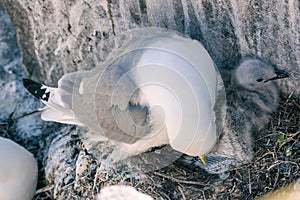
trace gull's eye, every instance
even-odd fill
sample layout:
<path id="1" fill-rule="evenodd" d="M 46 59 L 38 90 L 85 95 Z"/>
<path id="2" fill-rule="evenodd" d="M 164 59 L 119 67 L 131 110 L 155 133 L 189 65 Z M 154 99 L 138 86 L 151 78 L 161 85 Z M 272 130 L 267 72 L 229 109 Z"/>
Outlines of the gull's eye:
<path id="1" fill-rule="evenodd" d="M 263 78 L 260 78 L 255 81 L 259 82 L 262 82 L 263 80 Z"/>

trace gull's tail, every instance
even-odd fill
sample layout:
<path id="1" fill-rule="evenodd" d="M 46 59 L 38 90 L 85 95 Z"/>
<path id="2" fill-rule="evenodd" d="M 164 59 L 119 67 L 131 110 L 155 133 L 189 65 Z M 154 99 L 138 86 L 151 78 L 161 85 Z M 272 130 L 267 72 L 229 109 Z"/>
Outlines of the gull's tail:
<path id="1" fill-rule="evenodd" d="M 81 125 L 76 119 L 75 121 L 74 115 L 72 109 L 71 98 L 72 100 L 72 90 L 69 91 L 64 89 L 64 90 L 59 87 L 60 88 L 49 87 L 29 79 L 23 79 L 23 84 L 26 89 L 33 95 L 37 98 L 41 100 L 47 107 L 46 108 L 42 110 L 42 113 L 41 118 L 46 121 L 51 121 L 70 124 L 74 124 Z"/>

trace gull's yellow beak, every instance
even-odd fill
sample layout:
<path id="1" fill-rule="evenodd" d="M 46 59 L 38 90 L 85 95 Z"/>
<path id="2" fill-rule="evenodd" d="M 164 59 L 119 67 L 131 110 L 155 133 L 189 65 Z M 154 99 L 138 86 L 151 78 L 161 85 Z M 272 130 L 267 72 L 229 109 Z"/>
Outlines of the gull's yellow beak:
<path id="1" fill-rule="evenodd" d="M 205 155 L 202 155 L 198 157 L 200 158 L 200 159 L 205 166 L 207 164 Z"/>

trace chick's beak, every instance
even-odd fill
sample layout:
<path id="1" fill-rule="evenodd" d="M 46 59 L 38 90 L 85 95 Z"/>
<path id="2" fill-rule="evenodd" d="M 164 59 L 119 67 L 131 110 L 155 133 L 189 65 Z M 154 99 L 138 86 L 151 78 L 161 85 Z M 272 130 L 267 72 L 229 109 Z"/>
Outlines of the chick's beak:
<path id="1" fill-rule="evenodd" d="M 277 75 L 265 81 L 266 82 L 270 81 L 275 80 L 281 79 L 289 77 L 289 73 L 285 70 L 279 69 L 275 69 L 275 74 Z"/>
<path id="2" fill-rule="evenodd" d="M 207 164 L 205 155 L 202 155 L 198 157 L 200 158 L 200 159 L 205 166 Z"/>

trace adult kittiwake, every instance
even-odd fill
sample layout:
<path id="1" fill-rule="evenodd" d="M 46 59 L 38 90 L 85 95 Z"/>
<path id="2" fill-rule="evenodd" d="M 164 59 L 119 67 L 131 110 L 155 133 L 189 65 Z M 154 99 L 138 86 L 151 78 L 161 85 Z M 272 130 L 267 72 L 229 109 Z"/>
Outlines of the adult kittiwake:
<path id="1" fill-rule="evenodd" d="M 42 120 L 87 126 L 91 130 L 117 143 L 113 151 L 108 158 L 109 162 L 114 162 L 122 160 L 130 156 L 142 153 L 153 147 L 170 144 L 173 149 L 188 155 L 201 157 L 211 150 L 217 141 L 219 127 L 221 127 L 223 112 L 226 99 L 222 80 L 211 58 L 203 46 L 197 41 L 170 31 L 165 31 L 146 34 L 141 34 L 128 40 L 105 62 L 90 71 L 79 71 L 66 74 L 59 80 L 57 88 L 46 86 L 25 78 L 23 84 L 31 93 L 42 101 L 46 106 L 41 116 Z"/>

